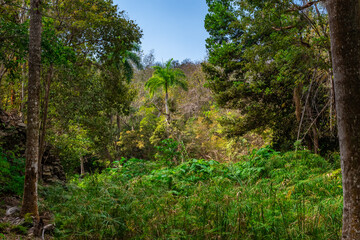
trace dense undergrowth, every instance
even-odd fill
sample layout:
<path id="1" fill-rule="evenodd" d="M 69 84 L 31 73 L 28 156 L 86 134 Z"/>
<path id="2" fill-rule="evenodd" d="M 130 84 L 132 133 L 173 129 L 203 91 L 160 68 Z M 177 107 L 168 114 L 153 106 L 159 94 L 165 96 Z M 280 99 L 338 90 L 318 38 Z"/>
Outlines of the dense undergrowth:
<path id="1" fill-rule="evenodd" d="M 42 208 L 54 212 L 57 229 L 55 235 L 61 239 L 339 239 L 341 231 L 342 201 L 341 174 L 337 163 L 330 163 L 322 158 L 306 151 L 290 152 L 281 154 L 265 148 L 245 157 L 242 162 L 223 164 L 213 161 L 198 160 L 194 159 L 174 167 L 165 167 L 160 163 L 131 159 L 100 174 L 91 175 L 80 180 L 74 179 L 66 186 L 60 185 L 41 189 L 44 200 Z"/>
<path id="2" fill-rule="evenodd" d="M 9 151 L 5 151 L 4 149 L 0 147 L 0 195 L 5 194 L 12 194 L 21 195 L 23 191 L 24 181 L 25 158 L 20 157 L 16 156 L 14 152 Z"/>

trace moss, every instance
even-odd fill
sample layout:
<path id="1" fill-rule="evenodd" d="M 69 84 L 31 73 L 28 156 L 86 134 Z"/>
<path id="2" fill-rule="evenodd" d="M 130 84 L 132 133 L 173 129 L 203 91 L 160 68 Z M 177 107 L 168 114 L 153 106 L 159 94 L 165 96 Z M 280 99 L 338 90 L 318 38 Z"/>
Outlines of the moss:
<path id="1" fill-rule="evenodd" d="M 29 228 L 33 226 L 33 220 L 32 215 L 31 213 L 27 213 L 26 215 L 25 213 L 24 220 L 24 221 L 21 225 L 25 227 Z"/>

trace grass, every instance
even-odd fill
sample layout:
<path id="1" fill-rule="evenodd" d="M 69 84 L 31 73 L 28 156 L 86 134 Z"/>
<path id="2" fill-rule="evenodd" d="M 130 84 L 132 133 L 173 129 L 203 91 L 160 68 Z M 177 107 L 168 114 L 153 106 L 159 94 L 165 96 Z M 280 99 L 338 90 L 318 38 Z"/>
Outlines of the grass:
<path id="1" fill-rule="evenodd" d="M 15 225 L 17 226 L 13 226 L 10 231 L 11 232 L 15 234 L 26 235 L 27 235 L 28 229 L 26 227 L 19 225 Z"/>
<path id="2" fill-rule="evenodd" d="M 0 233 L 7 233 L 9 228 L 10 228 L 11 224 L 10 226 L 10 223 L 4 222 L 0 222 Z"/>
<path id="3" fill-rule="evenodd" d="M 41 189 L 41 193 L 45 200 L 41 208 L 55 212 L 56 229 L 55 236 L 60 239 L 340 239 L 342 203 L 341 175 L 338 164 L 330 163 L 318 156 L 304 151 L 281 154 L 265 148 L 251 154 L 238 163 L 221 164 L 215 161 L 198 160 L 194 159 L 174 167 L 165 167 L 160 164 L 131 158 L 125 164 L 102 173 L 89 176 L 82 180 L 75 179 L 65 186 L 56 186 Z"/>

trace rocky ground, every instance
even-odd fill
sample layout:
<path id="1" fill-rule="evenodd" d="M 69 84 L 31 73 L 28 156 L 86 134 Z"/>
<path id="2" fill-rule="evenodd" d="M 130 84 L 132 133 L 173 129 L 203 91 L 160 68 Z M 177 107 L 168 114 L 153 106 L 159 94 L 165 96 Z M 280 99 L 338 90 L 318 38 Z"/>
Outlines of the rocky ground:
<path id="1" fill-rule="evenodd" d="M 52 239 L 51 234 L 54 228 L 52 222 L 53 216 L 48 212 L 40 213 L 40 222 L 38 223 L 30 216 L 20 217 L 21 201 L 20 196 L 7 195 L 5 196 L 0 196 L 0 240 L 5 239 Z M 9 113 L 5 112 L 0 109 L 0 145 L 3 150 L 15 152 L 25 158 L 26 130 L 26 124 L 22 122 L 22 118 L 15 113 Z M 56 182 L 65 182 L 66 179 L 60 159 L 56 153 L 56 149 L 49 145 L 47 145 L 42 159 L 42 184 L 46 185 Z M 37 238 L 33 235 L 40 235 Z"/>
<path id="2" fill-rule="evenodd" d="M 21 205 L 20 198 L 16 196 L 2 196 L 0 199 L 0 239 L 12 240 L 23 239 L 52 239 L 52 232 L 54 228 L 53 220 L 53 216 L 49 212 L 45 212 L 41 214 L 40 219 L 40 224 L 36 224 L 36 221 L 30 216 L 21 217 L 20 214 Z M 35 237 L 36 234 L 39 237 Z"/>

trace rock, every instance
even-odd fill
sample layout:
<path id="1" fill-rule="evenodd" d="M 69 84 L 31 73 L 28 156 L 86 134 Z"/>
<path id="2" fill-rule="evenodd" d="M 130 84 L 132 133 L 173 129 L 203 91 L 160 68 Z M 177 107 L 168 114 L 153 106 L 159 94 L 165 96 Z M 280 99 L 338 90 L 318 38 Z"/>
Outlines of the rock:
<path id="1" fill-rule="evenodd" d="M 26 124 L 24 123 L 19 123 L 18 126 L 21 127 L 26 128 Z"/>
<path id="2" fill-rule="evenodd" d="M 19 156 L 25 157 L 26 135 L 26 124 L 22 122 L 21 118 L 16 112 L 12 113 L 7 113 L 0 109 L 0 145 L 5 151 L 14 152 Z M 54 147 L 47 145 L 44 152 L 42 160 L 42 178 L 45 183 L 52 183 L 55 181 L 66 181 L 65 173 L 61 164 L 61 160 Z"/>
<path id="3" fill-rule="evenodd" d="M 19 208 L 15 206 L 16 207 L 12 207 L 6 210 L 6 216 L 9 216 L 15 214 L 15 213 L 20 211 L 20 208 Z"/>
<path id="4" fill-rule="evenodd" d="M 20 116 L 14 112 L 14 113 L 10 114 L 5 112 L 0 109 L 0 144 L 2 148 L 8 151 L 18 151 L 17 153 L 21 154 L 25 154 L 26 134 L 26 125 L 22 121 Z"/>
<path id="5" fill-rule="evenodd" d="M 42 167 L 42 178 L 45 183 L 52 183 L 62 181 L 66 181 L 66 178 L 61 161 L 59 157 L 54 150 L 54 149 L 48 146 L 45 151 L 43 156 Z"/>

